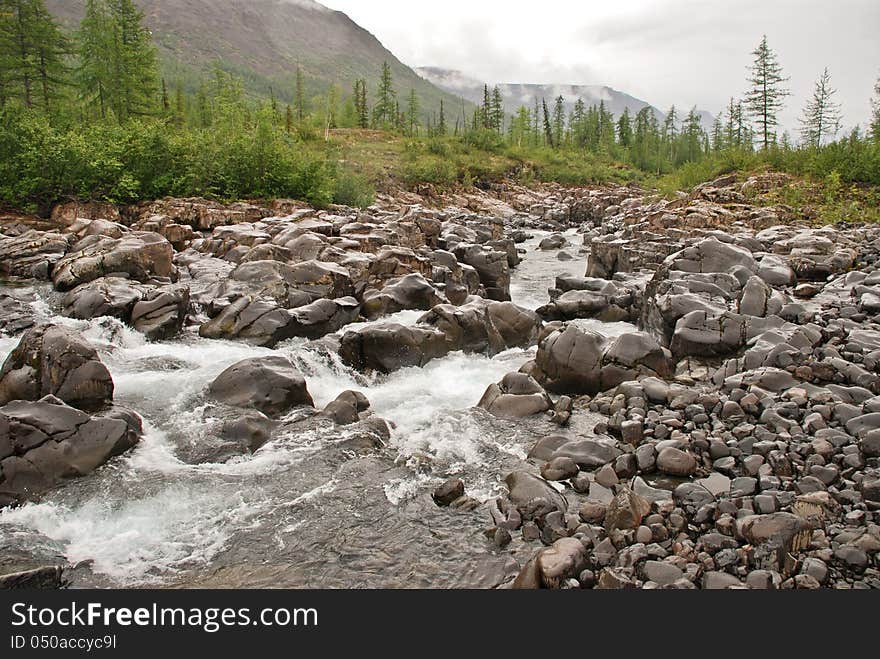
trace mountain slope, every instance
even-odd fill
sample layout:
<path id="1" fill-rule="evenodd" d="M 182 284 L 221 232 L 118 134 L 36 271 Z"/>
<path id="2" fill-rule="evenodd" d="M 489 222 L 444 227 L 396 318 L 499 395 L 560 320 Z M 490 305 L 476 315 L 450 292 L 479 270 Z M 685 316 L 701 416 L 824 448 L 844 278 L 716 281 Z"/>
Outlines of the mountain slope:
<path id="1" fill-rule="evenodd" d="M 536 100 L 545 99 L 551 109 L 556 98 L 561 95 L 564 100 L 566 114 L 571 112 L 579 97 L 588 106 L 604 102 L 607 109 L 618 118 L 627 107 L 633 116 L 644 107 L 651 107 L 661 123 L 665 118 L 665 113 L 645 101 L 607 86 L 595 85 L 562 85 L 516 84 L 507 83 L 497 85 L 502 95 L 506 112 L 513 114 L 522 106 L 532 108 Z M 457 71 L 434 67 L 421 67 L 415 69 L 419 74 L 435 85 L 449 92 L 460 96 L 476 104 L 482 103 L 485 83 L 491 88 L 495 85 L 477 80 Z M 699 112 L 704 129 L 709 130 L 714 119 L 712 115 L 703 111 Z M 678 113 L 682 118 L 687 110 L 679 107 Z"/>
<path id="2" fill-rule="evenodd" d="M 249 92 L 266 96 L 270 85 L 284 101 L 292 96 L 294 73 L 298 63 L 302 68 L 310 95 L 322 94 L 334 82 L 347 96 L 356 78 L 366 78 L 370 92 L 374 90 L 383 60 L 390 64 L 396 89 L 402 106 L 411 88 L 415 89 L 426 113 L 437 111 L 441 97 L 449 107 L 460 104 L 460 100 L 430 84 L 401 62 L 372 35 L 343 13 L 329 9 L 312 0 L 134 0 L 145 13 L 145 23 L 153 32 L 167 75 L 193 83 L 196 77 L 217 64 L 243 77 Z M 46 0 L 47 7 L 69 28 L 75 28 L 83 14 L 86 0 Z"/>

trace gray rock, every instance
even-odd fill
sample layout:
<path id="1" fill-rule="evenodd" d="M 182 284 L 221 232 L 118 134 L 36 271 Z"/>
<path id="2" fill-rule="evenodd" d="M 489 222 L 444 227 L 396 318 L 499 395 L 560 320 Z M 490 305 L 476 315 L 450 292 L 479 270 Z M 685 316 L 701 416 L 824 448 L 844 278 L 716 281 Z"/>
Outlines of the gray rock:
<path id="1" fill-rule="evenodd" d="M 280 416 L 294 407 L 302 405 L 313 407 L 313 401 L 306 387 L 305 379 L 293 366 L 287 358 L 280 356 L 268 356 L 243 360 L 227 368 L 210 384 L 208 392 L 211 397 L 219 401 L 236 407 L 253 408 L 269 416 Z"/>

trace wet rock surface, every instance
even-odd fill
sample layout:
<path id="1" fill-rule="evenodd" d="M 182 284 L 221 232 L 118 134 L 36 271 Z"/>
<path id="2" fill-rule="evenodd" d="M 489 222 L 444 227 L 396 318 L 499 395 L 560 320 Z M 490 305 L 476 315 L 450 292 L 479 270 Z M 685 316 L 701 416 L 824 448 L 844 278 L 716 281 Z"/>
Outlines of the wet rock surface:
<path id="1" fill-rule="evenodd" d="M 801 227 L 790 209 L 758 203 L 776 179 L 725 177 L 669 201 L 632 187 L 526 189 L 508 183 L 486 191 L 380 195 L 372 208 L 315 210 L 295 202 L 224 205 L 200 199 L 166 199 L 129 208 L 76 204 L 60 205 L 49 219 L 0 223 L 0 332 L 5 362 L 0 375 L 0 507 L 0 545 L 7 553 L 26 537 L 52 526 L 55 515 L 89 515 L 90 547 L 113 557 L 86 570 L 64 570 L 79 585 L 162 583 L 180 585 L 446 586 L 548 588 L 862 589 L 880 587 L 880 230 L 866 225 Z M 57 584 L 64 559 L 36 540 L 29 559 L 0 562 L 3 584 Z M 106 527 L 128 528 L 143 519 L 170 525 L 166 540 L 144 540 L 144 567 L 112 552 Z M 142 497 L 156 506 L 147 516 L 136 506 Z"/>

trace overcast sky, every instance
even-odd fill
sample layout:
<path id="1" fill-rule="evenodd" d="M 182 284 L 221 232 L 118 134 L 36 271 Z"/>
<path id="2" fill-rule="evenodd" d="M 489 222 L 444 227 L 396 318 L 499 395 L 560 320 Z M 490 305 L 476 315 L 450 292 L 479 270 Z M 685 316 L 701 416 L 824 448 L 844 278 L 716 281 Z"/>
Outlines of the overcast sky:
<path id="1" fill-rule="evenodd" d="M 731 97 L 743 94 L 752 52 L 765 32 L 789 78 L 789 86 L 793 94 L 781 119 L 786 127 L 797 130 L 797 118 L 824 66 L 829 68 L 847 126 L 868 123 L 870 94 L 880 71 L 880 0 L 578 0 L 320 0 L 324 5 L 343 11 L 374 35 L 401 60 L 412 66 L 437 66 L 456 69 L 488 82 L 604 84 L 637 96 L 664 110 L 673 103 L 681 107 L 696 106 L 717 114 Z"/>

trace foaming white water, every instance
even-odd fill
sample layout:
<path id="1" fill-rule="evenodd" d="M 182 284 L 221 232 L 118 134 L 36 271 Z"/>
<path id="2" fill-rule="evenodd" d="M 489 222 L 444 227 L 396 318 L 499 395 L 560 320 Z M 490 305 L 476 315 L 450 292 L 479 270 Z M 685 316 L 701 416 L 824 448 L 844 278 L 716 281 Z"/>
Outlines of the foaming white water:
<path id="1" fill-rule="evenodd" d="M 18 343 L 19 339 L 15 338 L 8 338 L 0 337 L 0 364 L 5 361 L 9 354 L 15 347 Z"/>
<path id="2" fill-rule="evenodd" d="M 93 561 L 92 570 L 107 575 L 121 583 L 150 583 L 186 567 L 204 565 L 225 546 L 232 528 L 239 528 L 258 513 L 267 502 L 246 501 L 241 493 L 220 491 L 209 482 L 200 484 L 166 484 L 154 492 L 133 498 L 93 497 L 72 506 L 52 502 L 33 504 L 0 512 L 0 525 L 31 529 L 56 542 L 71 563 L 87 560 Z"/>
<path id="3" fill-rule="evenodd" d="M 593 331 L 610 338 L 615 338 L 628 333 L 637 332 L 638 328 L 633 324 L 626 322 L 605 322 L 595 319 L 576 319 L 569 322 L 583 329 Z"/>

